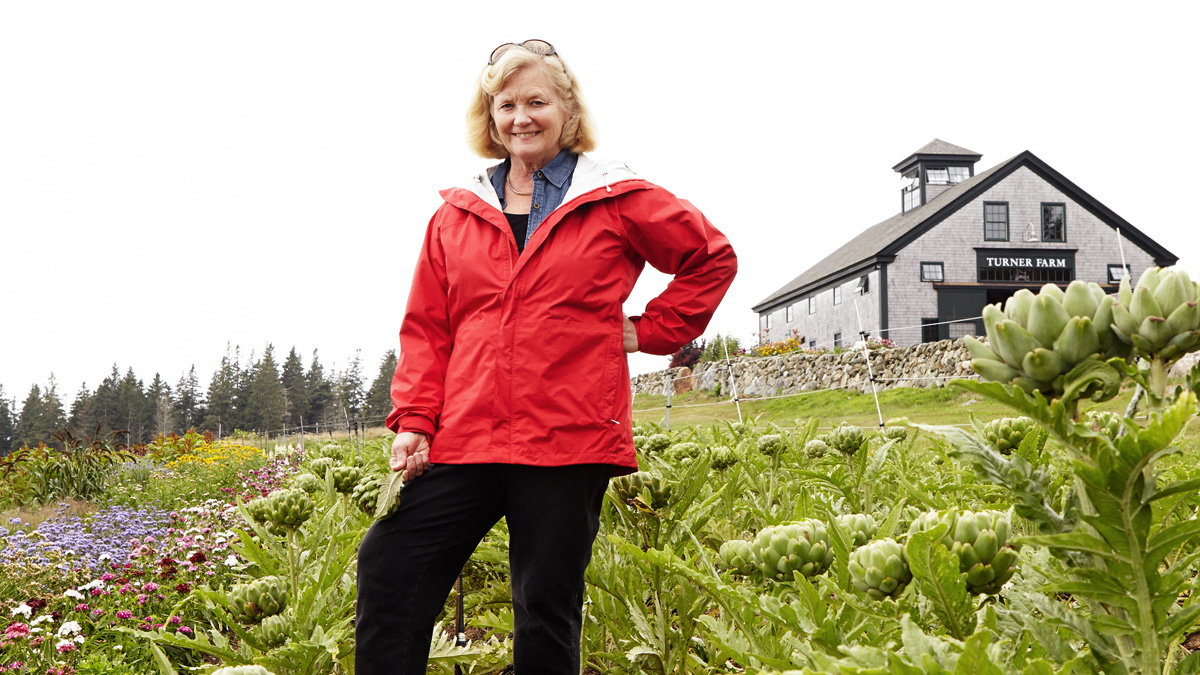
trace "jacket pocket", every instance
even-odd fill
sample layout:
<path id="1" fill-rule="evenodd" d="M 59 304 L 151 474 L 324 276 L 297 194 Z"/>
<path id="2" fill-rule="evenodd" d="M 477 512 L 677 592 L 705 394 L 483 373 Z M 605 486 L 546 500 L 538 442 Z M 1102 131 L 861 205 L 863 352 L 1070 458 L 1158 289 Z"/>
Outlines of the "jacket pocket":
<path id="1" fill-rule="evenodd" d="M 610 324 L 543 319 L 518 332 L 517 360 L 514 364 L 513 397 L 514 420 L 528 426 L 527 432 L 548 432 L 611 425 L 616 405 L 615 375 L 622 344 L 620 325 L 615 328 Z"/>

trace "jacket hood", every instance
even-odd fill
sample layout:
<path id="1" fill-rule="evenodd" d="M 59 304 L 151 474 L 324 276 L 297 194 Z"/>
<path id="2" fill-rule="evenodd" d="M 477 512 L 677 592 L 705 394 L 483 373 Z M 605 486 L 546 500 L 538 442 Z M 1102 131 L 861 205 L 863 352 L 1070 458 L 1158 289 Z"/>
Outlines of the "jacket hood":
<path id="1" fill-rule="evenodd" d="M 639 179 L 638 175 L 623 162 L 611 159 L 596 159 L 581 153 L 572 176 L 571 186 L 565 195 L 560 206 L 567 204 L 577 197 L 601 187 L 611 191 L 613 185 L 623 181 Z M 463 188 L 499 210 L 501 205 L 490 180 L 497 167 L 493 166 L 476 174 Z"/>

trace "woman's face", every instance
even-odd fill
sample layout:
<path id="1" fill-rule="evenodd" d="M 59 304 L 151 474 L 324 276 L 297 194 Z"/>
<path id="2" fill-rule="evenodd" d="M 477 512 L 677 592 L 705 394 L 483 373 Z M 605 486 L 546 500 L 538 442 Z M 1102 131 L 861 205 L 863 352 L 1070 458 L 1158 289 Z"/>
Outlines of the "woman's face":
<path id="1" fill-rule="evenodd" d="M 502 142 L 514 160 L 538 168 L 545 166 L 562 150 L 560 143 L 563 126 L 567 118 L 567 111 L 541 67 L 525 67 L 513 74 L 493 100 L 491 115 Z"/>

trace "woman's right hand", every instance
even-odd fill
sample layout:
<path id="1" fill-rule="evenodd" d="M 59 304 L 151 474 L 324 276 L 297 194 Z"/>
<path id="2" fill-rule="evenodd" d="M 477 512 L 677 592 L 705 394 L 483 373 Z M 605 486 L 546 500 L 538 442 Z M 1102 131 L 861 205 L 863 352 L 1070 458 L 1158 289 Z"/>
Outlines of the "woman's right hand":
<path id="1" fill-rule="evenodd" d="M 399 432 L 396 437 L 391 447 L 390 467 L 392 471 L 403 471 L 402 481 L 407 482 L 423 474 L 429 467 L 429 455 L 430 447 L 428 438 L 425 434 L 410 432 Z"/>

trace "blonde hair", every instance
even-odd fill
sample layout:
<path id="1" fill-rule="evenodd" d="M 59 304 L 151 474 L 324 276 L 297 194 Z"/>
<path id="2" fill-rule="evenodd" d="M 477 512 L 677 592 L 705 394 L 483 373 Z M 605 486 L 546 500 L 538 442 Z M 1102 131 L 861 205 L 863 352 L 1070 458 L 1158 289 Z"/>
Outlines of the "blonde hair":
<path id="1" fill-rule="evenodd" d="M 491 108 L 494 98 L 512 76 L 525 67 L 538 67 L 542 69 L 565 108 L 567 116 L 563 126 L 560 142 L 561 147 L 577 154 L 593 150 L 596 144 L 594 126 L 589 111 L 573 74 L 558 55 L 543 56 L 515 46 L 505 52 L 494 65 L 485 66 L 480 76 L 467 113 L 468 142 L 471 148 L 483 158 L 506 159 L 509 155 L 500 138 L 491 115 Z"/>

